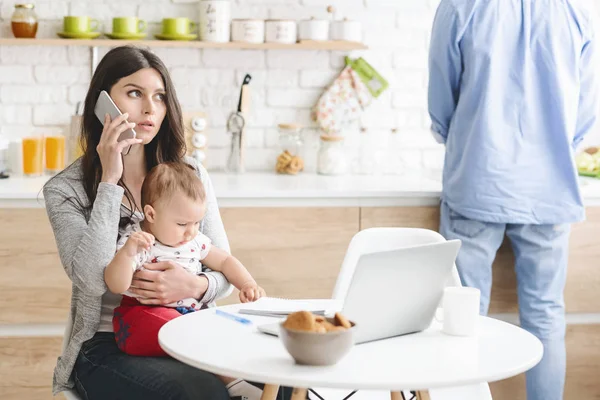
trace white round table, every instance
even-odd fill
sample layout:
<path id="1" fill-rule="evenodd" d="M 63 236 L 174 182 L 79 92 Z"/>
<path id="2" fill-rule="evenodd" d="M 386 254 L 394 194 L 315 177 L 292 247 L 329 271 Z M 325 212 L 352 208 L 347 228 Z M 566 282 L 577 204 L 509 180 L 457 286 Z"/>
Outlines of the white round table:
<path id="1" fill-rule="evenodd" d="M 519 374 L 535 366 L 542 358 L 543 346 L 537 338 L 523 329 L 508 323 L 480 316 L 478 337 L 451 337 L 441 332 L 441 326 L 434 321 L 431 327 L 422 332 L 354 346 L 346 357 L 333 366 L 322 367 L 297 365 L 285 349 L 280 339 L 257 331 L 256 326 L 263 323 L 273 323 L 273 318 L 239 315 L 253 321 L 253 325 L 246 325 L 216 314 L 214 308 L 185 315 L 166 323 L 159 332 L 159 343 L 169 355 L 189 365 L 217 374 L 275 385 L 283 385 L 298 388 L 309 388 L 313 387 L 396 391 L 405 390 L 422 390 L 476 384 L 505 379 Z M 240 305 L 229 305 L 219 309 L 232 313 L 236 312 Z"/>

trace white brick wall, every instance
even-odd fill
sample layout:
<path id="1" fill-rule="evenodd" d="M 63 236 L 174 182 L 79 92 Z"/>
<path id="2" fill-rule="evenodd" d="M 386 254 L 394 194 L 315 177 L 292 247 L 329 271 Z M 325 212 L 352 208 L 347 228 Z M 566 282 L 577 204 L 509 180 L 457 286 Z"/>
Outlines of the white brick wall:
<path id="1" fill-rule="evenodd" d="M 439 170 L 443 161 L 443 149 L 432 140 L 428 133 L 429 119 L 426 112 L 427 50 L 429 31 L 438 0 L 232 0 L 232 17 L 237 18 L 290 18 L 329 17 L 325 10 L 329 3 L 336 7 L 335 18 L 360 19 L 364 27 L 364 40 L 370 50 L 349 52 L 324 51 L 236 50 L 160 48 L 153 49 L 167 65 L 172 75 L 183 108 L 204 110 L 210 117 L 208 166 L 221 169 L 225 164 L 229 146 L 229 137 L 225 131 L 226 118 L 237 105 L 240 85 L 246 72 L 252 75 L 252 103 L 248 120 L 247 153 L 247 169 L 271 169 L 279 148 L 276 124 L 284 122 L 296 122 L 306 125 L 307 171 L 314 171 L 319 131 L 310 118 L 310 110 L 324 89 L 344 67 L 344 56 L 363 56 L 389 80 L 390 88 L 365 111 L 357 124 L 346 131 L 346 143 L 356 173 L 371 159 L 377 159 L 377 166 L 369 169 L 376 173 L 401 174 L 425 168 Z M 84 100 L 90 80 L 90 48 L 84 47 L 0 46 L 0 134 L 10 138 L 34 132 L 58 132 L 68 123 L 77 103 Z M 89 15 L 101 21 L 104 31 L 110 31 L 113 16 L 136 15 L 148 21 L 149 33 L 157 32 L 164 16 L 187 16 L 198 21 L 198 6 L 193 3 L 174 3 L 168 0 L 36 0 L 36 11 L 40 19 L 39 37 L 53 37 L 60 28 L 62 15 Z M 0 0 L 0 35 L 10 36 L 9 21 L 16 0 Z M 367 129 L 366 133 L 359 133 L 360 126 Z M 101 48 L 99 54 L 104 55 L 108 49 Z"/>
<path id="2" fill-rule="evenodd" d="M 423 167 L 427 155 L 428 165 L 435 165 L 432 159 L 441 158 L 441 148 L 430 141 L 427 130 L 428 121 L 425 109 L 427 34 L 436 4 L 422 0 L 331 0 L 233 0 L 232 13 L 234 18 L 290 18 L 329 17 L 325 10 L 329 3 L 336 7 L 335 18 L 360 19 L 364 26 L 364 37 L 371 50 L 347 53 L 328 51 L 270 51 L 164 48 L 153 49 L 168 65 L 183 109 L 200 109 L 209 113 L 211 123 L 208 165 L 214 169 L 225 165 L 229 138 L 225 131 L 226 116 L 237 106 L 240 85 L 246 72 L 252 75 L 252 103 L 248 120 L 247 169 L 271 169 L 278 150 L 277 123 L 294 122 L 306 125 L 307 169 L 313 172 L 319 132 L 310 117 L 310 110 L 324 90 L 343 68 L 345 55 L 363 56 L 387 78 L 392 87 L 365 111 L 358 123 L 346 131 L 349 156 L 359 159 L 360 153 L 387 147 L 386 156 L 393 159 L 387 164 L 402 167 L 402 171 L 379 170 L 386 173 L 402 173 Z M 32 131 L 58 131 L 68 123 L 77 103 L 84 100 L 90 80 L 90 50 L 86 47 L 1 46 L 0 54 L 0 134 L 10 137 L 27 134 Z M 136 15 L 148 21 L 150 33 L 156 31 L 162 18 L 166 16 L 190 16 L 197 21 L 197 4 L 176 4 L 168 0 L 96 1 L 61 1 L 37 0 L 35 9 L 40 19 L 39 36 L 52 37 L 60 27 L 62 15 L 89 15 L 100 20 L 104 30 L 111 30 L 111 17 L 119 15 Z M 8 24 L 15 0 L 0 0 L 0 33 L 10 36 Z M 368 127 L 367 136 L 359 137 L 358 126 Z M 374 143 L 365 147 L 365 139 Z M 101 57 L 109 49 L 100 50 Z"/>

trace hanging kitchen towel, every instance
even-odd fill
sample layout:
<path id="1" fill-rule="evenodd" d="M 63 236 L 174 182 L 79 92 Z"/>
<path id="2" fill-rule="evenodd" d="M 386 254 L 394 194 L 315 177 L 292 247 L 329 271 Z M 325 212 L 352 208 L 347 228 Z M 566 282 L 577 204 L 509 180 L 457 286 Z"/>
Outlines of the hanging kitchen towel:
<path id="1" fill-rule="evenodd" d="M 321 96 L 313 109 L 312 117 L 326 134 L 339 134 L 343 126 L 357 120 L 364 108 L 369 105 L 373 97 L 361 79 L 351 66 L 347 66 Z"/>

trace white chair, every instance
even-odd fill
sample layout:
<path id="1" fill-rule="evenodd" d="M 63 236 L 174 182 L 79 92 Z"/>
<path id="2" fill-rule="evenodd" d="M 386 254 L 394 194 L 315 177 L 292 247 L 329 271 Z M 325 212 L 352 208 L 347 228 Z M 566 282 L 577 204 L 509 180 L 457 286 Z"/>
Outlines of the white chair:
<path id="1" fill-rule="evenodd" d="M 349 288 L 351 280 L 359 258 L 363 253 L 377 251 L 388 251 L 410 246 L 446 241 L 444 237 L 437 232 L 425 229 L 409 228 L 370 228 L 358 232 L 351 240 L 335 285 L 332 298 L 336 300 L 341 304 Z M 482 384 L 450 388 L 429 390 L 430 400 L 493 400 L 487 382 Z M 344 399 L 349 392 L 336 389 L 322 389 L 314 388 L 319 395 L 328 399 Z M 355 398 L 369 398 L 370 400 L 385 399 L 389 400 L 390 393 L 359 391 Z M 462 286 L 457 270 L 455 265 L 451 279 L 446 286 Z"/>
<path id="2" fill-rule="evenodd" d="M 82 400 L 81 397 L 80 398 L 78 394 L 74 389 L 70 389 L 63 392 L 62 393 L 66 400 Z"/>

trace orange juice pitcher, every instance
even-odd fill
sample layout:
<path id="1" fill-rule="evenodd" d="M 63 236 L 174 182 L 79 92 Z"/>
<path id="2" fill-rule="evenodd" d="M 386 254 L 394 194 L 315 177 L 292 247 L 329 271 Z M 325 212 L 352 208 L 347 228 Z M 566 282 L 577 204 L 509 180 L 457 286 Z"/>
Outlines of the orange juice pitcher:
<path id="1" fill-rule="evenodd" d="M 26 137 L 22 139 L 22 144 L 23 174 L 29 176 L 41 176 L 43 172 L 43 155 L 44 151 L 43 144 L 43 136 L 35 136 L 33 137 Z"/>

